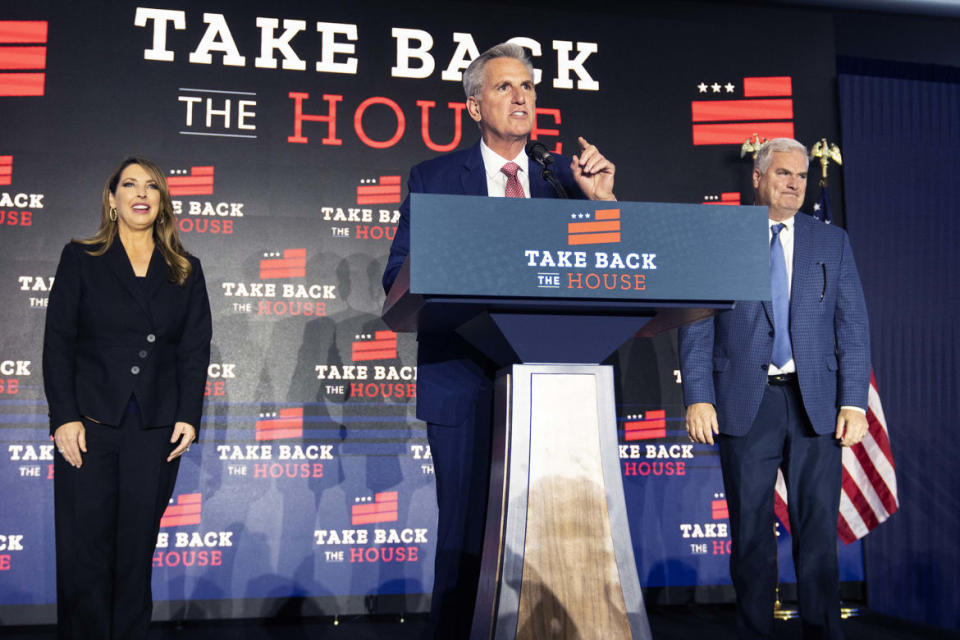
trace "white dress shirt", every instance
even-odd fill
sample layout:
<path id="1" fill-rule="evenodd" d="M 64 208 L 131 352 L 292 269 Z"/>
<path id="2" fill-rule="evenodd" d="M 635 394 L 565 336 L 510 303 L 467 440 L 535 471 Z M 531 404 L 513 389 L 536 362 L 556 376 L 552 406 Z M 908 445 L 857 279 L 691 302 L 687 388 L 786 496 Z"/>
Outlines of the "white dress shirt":
<path id="1" fill-rule="evenodd" d="M 481 139 L 480 146 L 481 154 L 486 174 L 488 195 L 494 197 L 505 197 L 507 177 L 500 169 L 509 162 L 515 162 L 519 167 L 517 177 L 523 189 L 525 199 L 530 197 L 530 184 L 528 166 L 528 159 L 523 148 L 514 159 L 505 159 L 491 149 Z"/>

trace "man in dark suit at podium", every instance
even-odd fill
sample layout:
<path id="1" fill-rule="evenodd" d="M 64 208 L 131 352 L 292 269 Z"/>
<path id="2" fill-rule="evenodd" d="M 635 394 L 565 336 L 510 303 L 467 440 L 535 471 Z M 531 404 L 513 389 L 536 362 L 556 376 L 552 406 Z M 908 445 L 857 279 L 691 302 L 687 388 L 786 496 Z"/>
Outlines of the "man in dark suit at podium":
<path id="1" fill-rule="evenodd" d="M 772 302 L 738 302 L 735 308 L 683 328 L 678 333 L 687 429 L 691 441 L 712 444 L 717 436 L 729 513 L 732 544 L 731 573 L 738 600 L 738 629 L 740 639 L 772 638 L 777 567 L 774 528 L 774 487 L 779 466 L 785 472 L 803 638 L 841 639 L 837 550 L 837 525 L 841 486 L 841 447 L 858 443 L 865 433 L 870 364 L 867 314 L 860 281 L 846 232 L 797 212 L 804 200 L 808 163 L 806 148 L 796 140 L 781 138 L 768 142 L 756 157 L 753 179 L 757 204 L 769 206 Z"/>
<path id="2" fill-rule="evenodd" d="M 439 515 L 431 621 L 434 636 L 445 640 L 468 638 L 478 581 L 488 488 L 494 367 L 461 338 L 451 333 L 425 335 L 418 334 L 417 418 L 428 422 L 428 436 L 435 472 Z M 491 48 L 473 61 L 463 74 L 467 112 L 480 128 L 481 140 L 472 147 L 418 164 L 411 170 L 407 191 L 425 193 L 546 198 L 557 197 L 553 187 L 542 178 L 537 165 L 525 154 L 525 146 L 534 124 L 536 95 L 531 64 L 521 46 L 505 43 Z M 552 169 L 570 197 L 613 201 L 614 167 L 595 147 L 579 137 L 581 151 L 571 159 L 558 158 Z M 401 206 L 401 216 L 383 278 L 384 289 L 388 292 L 409 251 L 409 195 Z"/>

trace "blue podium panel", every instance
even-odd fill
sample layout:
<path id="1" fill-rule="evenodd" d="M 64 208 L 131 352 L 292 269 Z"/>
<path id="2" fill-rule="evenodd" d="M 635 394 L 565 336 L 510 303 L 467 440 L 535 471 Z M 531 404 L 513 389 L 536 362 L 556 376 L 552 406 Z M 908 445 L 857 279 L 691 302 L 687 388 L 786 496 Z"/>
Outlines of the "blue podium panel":
<path id="1" fill-rule="evenodd" d="M 750 206 L 721 207 L 685 204 L 538 200 L 419 194 L 411 194 L 410 293 L 438 295 L 545 298 L 720 301 L 769 299 L 767 208 Z"/>

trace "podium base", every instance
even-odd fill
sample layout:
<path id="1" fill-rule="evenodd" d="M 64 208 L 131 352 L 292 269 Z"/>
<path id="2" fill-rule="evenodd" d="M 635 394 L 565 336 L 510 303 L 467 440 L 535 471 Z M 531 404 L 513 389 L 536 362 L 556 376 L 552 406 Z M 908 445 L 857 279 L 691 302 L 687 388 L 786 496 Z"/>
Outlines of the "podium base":
<path id="1" fill-rule="evenodd" d="M 639 584 L 627 520 L 618 453 L 612 367 L 605 365 L 514 365 L 500 372 L 497 379 L 495 424 L 488 509 L 480 583 L 471 636 L 471 640 L 500 640 L 556 638 L 648 640 L 651 636 Z"/>

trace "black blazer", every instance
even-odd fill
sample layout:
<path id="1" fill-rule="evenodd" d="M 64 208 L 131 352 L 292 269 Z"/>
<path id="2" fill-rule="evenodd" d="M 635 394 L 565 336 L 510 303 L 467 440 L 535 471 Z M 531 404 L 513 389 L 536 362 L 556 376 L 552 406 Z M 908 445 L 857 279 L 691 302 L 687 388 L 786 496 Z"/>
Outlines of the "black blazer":
<path id="1" fill-rule="evenodd" d="M 138 280 L 118 237 L 102 256 L 91 256 L 86 252 L 93 247 L 72 242 L 63 249 L 48 303 L 43 352 L 43 380 L 49 408 L 51 434 L 61 425 L 84 416 L 107 425 L 118 425 L 132 394 L 136 396 L 144 428 L 168 426 L 182 420 L 199 430 L 212 330 L 210 308 L 200 261 L 191 255 L 192 272 L 182 286 L 170 282 L 167 267 L 158 249 L 153 252 L 146 277 Z"/>

